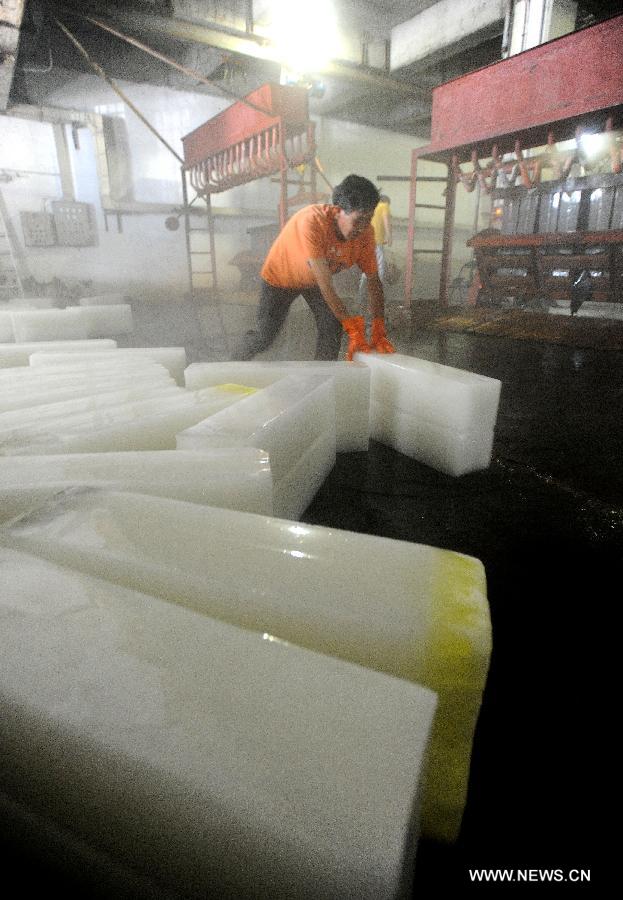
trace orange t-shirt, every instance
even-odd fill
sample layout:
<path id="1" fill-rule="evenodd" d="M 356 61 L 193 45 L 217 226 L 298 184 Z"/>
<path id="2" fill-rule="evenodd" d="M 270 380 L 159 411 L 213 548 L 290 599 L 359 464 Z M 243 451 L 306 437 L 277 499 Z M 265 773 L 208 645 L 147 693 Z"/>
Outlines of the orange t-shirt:
<path id="1" fill-rule="evenodd" d="M 339 238 L 335 220 L 340 208 L 329 205 L 310 205 L 296 212 L 287 222 L 271 246 L 260 273 L 264 280 L 275 287 L 288 288 L 301 288 L 317 285 L 308 263 L 309 259 L 325 259 L 332 274 L 356 264 L 367 276 L 378 272 L 376 260 L 374 233 L 371 225 L 360 235 L 350 240 Z"/>

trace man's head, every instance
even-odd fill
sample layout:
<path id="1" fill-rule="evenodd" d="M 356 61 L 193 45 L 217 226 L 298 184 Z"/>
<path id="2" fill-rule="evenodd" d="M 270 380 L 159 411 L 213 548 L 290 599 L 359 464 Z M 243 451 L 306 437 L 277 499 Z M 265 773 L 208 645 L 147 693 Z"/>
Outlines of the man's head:
<path id="1" fill-rule="evenodd" d="M 379 200 L 379 192 L 373 183 L 363 177 L 351 174 L 335 187 L 332 198 L 334 206 L 338 207 L 336 223 L 340 235 L 346 240 L 353 239 L 362 233 L 369 225 L 376 206 Z"/>

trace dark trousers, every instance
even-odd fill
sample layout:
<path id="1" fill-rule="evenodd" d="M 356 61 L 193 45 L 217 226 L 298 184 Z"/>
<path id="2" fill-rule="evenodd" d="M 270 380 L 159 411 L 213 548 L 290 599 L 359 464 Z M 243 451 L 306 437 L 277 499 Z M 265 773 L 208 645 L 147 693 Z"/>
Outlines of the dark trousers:
<path id="1" fill-rule="evenodd" d="M 262 280 L 260 300 L 258 312 L 257 329 L 247 333 L 244 345 L 239 358 L 243 360 L 251 359 L 258 353 L 267 349 L 273 342 L 284 322 L 292 303 L 301 294 L 312 311 L 317 327 L 316 360 L 337 360 L 340 350 L 342 335 L 341 324 L 327 305 L 319 289 L 312 287 L 288 289 L 274 287 Z"/>

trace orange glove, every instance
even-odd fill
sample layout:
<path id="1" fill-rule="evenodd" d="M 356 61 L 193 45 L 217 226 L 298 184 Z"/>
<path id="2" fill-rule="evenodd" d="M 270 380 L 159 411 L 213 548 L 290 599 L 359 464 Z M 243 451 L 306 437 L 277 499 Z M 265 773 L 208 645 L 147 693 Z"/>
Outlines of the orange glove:
<path id="1" fill-rule="evenodd" d="M 343 319 L 341 323 L 344 330 L 347 334 L 349 338 L 349 343 L 347 348 L 346 357 L 347 361 L 352 361 L 354 352 L 364 352 L 368 353 L 371 349 L 366 340 L 365 331 L 365 321 L 363 316 L 356 316 Z"/>
<path id="2" fill-rule="evenodd" d="M 387 338 L 385 328 L 384 319 L 379 317 L 372 320 L 371 339 L 370 346 L 372 350 L 381 353 L 392 353 L 396 352 L 394 347 Z"/>

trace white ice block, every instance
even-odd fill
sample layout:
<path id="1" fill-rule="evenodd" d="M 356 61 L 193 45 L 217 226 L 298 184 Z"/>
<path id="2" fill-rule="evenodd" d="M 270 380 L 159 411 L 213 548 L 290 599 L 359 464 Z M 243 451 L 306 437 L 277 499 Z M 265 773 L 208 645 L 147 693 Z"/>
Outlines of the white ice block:
<path id="1" fill-rule="evenodd" d="M 79 305 L 82 307 L 106 305 L 116 305 L 123 304 L 125 300 L 123 293 L 110 293 L 89 297 L 83 297 L 78 300 Z"/>
<path id="2" fill-rule="evenodd" d="M 64 354 L 73 353 L 86 355 L 96 351 L 108 351 L 113 350 L 118 346 L 113 339 L 89 339 L 87 340 L 40 341 L 26 343 L 6 343 L 0 344 L 0 368 L 20 366 L 25 366 L 29 364 L 29 358 L 35 354 L 60 353 Z"/>
<path id="3" fill-rule="evenodd" d="M 370 408 L 370 435 L 373 439 L 390 446 L 402 453 L 426 465 L 452 476 L 458 476 L 474 471 L 485 469 L 490 465 L 494 436 L 493 431 L 482 431 L 474 430 L 461 433 L 453 430 L 436 427 L 430 423 L 415 416 L 409 415 L 394 407 L 372 401 Z"/>
<path id="4" fill-rule="evenodd" d="M 41 402 L 36 406 L 0 413 L 0 436 L 4 436 L 8 430 L 32 426 L 39 426 L 38 430 L 44 429 L 46 422 L 56 419 L 66 419 L 70 422 L 73 416 L 89 414 L 98 410 L 121 406 L 139 401 L 180 396 L 181 389 L 171 380 L 167 383 L 145 383 L 107 391 L 102 388 L 96 393 L 90 393 L 82 397 L 50 403 Z M 45 401 L 45 395 L 40 394 L 41 401 Z"/>
<path id="5" fill-rule="evenodd" d="M 7 303 L 11 309 L 47 309 L 61 306 L 61 301 L 56 298 L 44 297 L 16 297 L 8 300 Z"/>
<path id="6" fill-rule="evenodd" d="M 177 395 L 141 401 L 91 413 L 60 418 L 46 422 L 41 427 L 23 428 L 17 436 L 0 441 L 0 455 L 53 454 L 176 449 L 175 437 L 178 433 L 238 400 L 237 396 L 220 392 L 216 389 L 191 392 L 177 387 Z"/>
<path id="7" fill-rule="evenodd" d="M 68 307 L 63 309 L 25 310 L 19 310 L 11 313 L 15 341 L 21 343 L 40 341 L 65 340 L 85 339 L 90 337 L 87 321 L 81 309 L 77 307 Z"/>
<path id="8" fill-rule="evenodd" d="M 122 493 L 86 492 L 64 498 L 0 530 L 0 542 L 184 605 L 236 625 L 271 634 L 300 645 L 430 687 L 439 694 L 439 708 L 433 735 L 424 804 L 424 832 L 439 839 L 452 840 L 457 836 L 466 794 L 471 747 L 490 658 L 491 636 L 484 569 L 478 559 L 421 545 L 171 500 Z"/>
<path id="9" fill-rule="evenodd" d="M 116 304 L 114 305 L 91 305 L 79 308 L 80 313 L 86 324 L 88 336 L 94 338 L 131 334 L 134 329 L 131 305 L 127 304 Z"/>
<path id="10" fill-rule="evenodd" d="M 498 380 L 399 354 L 360 354 L 355 357 L 371 369 L 370 433 L 372 437 L 421 462 L 454 476 L 486 468 L 490 463 L 501 385 Z"/>
<path id="11" fill-rule="evenodd" d="M 138 371 L 122 376 L 117 372 L 113 375 L 97 376 L 91 373 L 78 378 L 73 374 L 69 377 L 55 377 L 48 380 L 45 376 L 23 382 L 4 383 L 0 377 L 0 413 L 29 408 L 44 403 L 52 403 L 79 398 L 109 390 L 120 390 L 130 386 L 134 388 L 176 384 L 168 373 L 163 367 L 159 373 Z M 19 369 L 3 371 L 19 371 Z"/>
<path id="12" fill-rule="evenodd" d="M 45 381 L 52 383 L 62 377 L 66 379 L 72 376 L 77 380 L 92 373 L 92 377 L 132 377 L 133 372 L 165 372 L 169 378 L 171 373 L 164 366 L 147 358 L 138 358 L 134 360 L 114 358 L 114 366 L 108 353 L 84 353 L 70 354 L 63 354 L 64 361 L 62 364 L 46 366 L 42 365 L 21 365 L 0 369 L 0 387 L 25 385 L 30 381 Z M 73 360 L 74 355 L 78 358 Z"/>
<path id="13" fill-rule="evenodd" d="M 258 361 L 232 362 L 192 363 L 185 371 L 185 386 L 194 389 L 229 382 L 237 382 L 255 387 L 265 387 L 285 376 L 315 374 L 333 377 L 335 384 L 336 423 L 337 452 L 362 451 L 368 449 L 369 431 L 370 369 L 358 363 L 318 361 L 280 361 L 272 362 Z"/>
<path id="14" fill-rule="evenodd" d="M 127 348 L 117 349 L 115 353 L 98 353 L 104 360 L 109 358 L 113 366 L 118 362 L 146 358 L 165 366 L 180 385 L 184 385 L 184 370 L 186 366 L 186 353 L 184 347 L 145 347 L 135 348 Z M 30 366 L 54 366 L 66 364 L 67 360 L 63 359 L 64 347 L 60 353 L 51 352 L 46 348 L 44 353 L 33 352 L 30 358 Z M 115 348 L 102 347 L 98 350 L 105 351 Z M 76 354 L 74 361 L 79 362 L 79 354 Z M 84 361 L 91 360 L 91 356 L 85 356 Z"/>
<path id="15" fill-rule="evenodd" d="M 496 422 L 501 386 L 499 380 L 425 360 L 398 354 L 361 354 L 356 354 L 357 360 L 371 369 L 371 399 L 376 402 L 395 407 L 401 411 L 426 421 L 437 427 L 463 432 L 480 429 L 489 432 L 493 430 Z"/>
<path id="16" fill-rule="evenodd" d="M 4 588 L 0 600 L 3 651 L 0 655 L 0 709 L 3 765 L 0 774 L 3 809 L 24 826 L 19 810 L 31 812 L 29 843 L 45 842 L 47 829 L 71 835 L 64 848 L 78 869 L 101 855 L 110 859 L 116 875 L 115 896 L 133 896 L 137 878 L 149 879 L 155 889 L 140 896 L 293 900 L 386 900 L 409 895 L 419 828 L 418 797 L 436 695 L 423 687 L 287 644 L 267 634 L 250 633 L 156 598 L 22 554 L 0 549 Z M 102 866 L 104 886 L 111 868 Z"/>
<path id="17" fill-rule="evenodd" d="M 331 428 L 316 439 L 289 472 L 273 483 L 273 499 L 274 515 L 283 518 L 298 520 L 310 503 L 335 464 L 336 458 L 336 445 L 335 430 Z"/>
<path id="18" fill-rule="evenodd" d="M 174 451 L 104 453 L 5 457 L 0 466 L 0 515 L 5 520 L 21 514 L 53 494 L 71 486 L 94 486 L 174 498 L 186 501 L 230 508 L 267 515 L 272 515 L 272 482 L 268 454 L 254 448 L 236 448 L 205 453 Z"/>
<path id="19" fill-rule="evenodd" d="M 205 450 L 215 447 L 254 446 L 265 450 L 269 453 L 273 478 L 278 480 L 291 470 L 319 436 L 330 430 L 335 430 L 335 396 L 333 380 L 320 375 L 288 376 L 244 398 L 235 405 L 178 434 L 177 449 Z"/>

